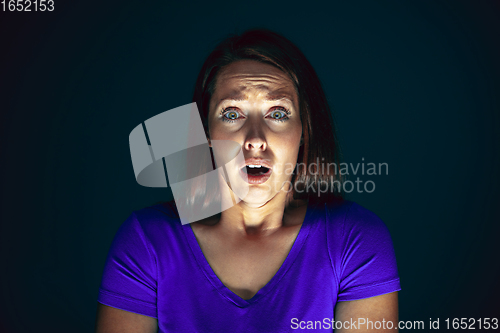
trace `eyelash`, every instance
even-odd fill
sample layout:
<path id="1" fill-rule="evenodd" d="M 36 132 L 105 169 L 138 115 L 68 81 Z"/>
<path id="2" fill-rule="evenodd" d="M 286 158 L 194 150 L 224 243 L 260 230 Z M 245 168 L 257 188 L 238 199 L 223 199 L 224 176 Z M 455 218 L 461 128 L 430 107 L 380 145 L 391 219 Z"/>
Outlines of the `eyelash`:
<path id="1" fill-rule="evenodd" d="M 274 119 L 274 118 L 271 120 L 278 122 L 282 122 L 286 121 L 290 119 L 288 116 L 291 112 L 286 108 L 281 106 L 274 107 L 272 112 L 277 111 L 282 111 L 286 115 L 279 119 Z M 234 107 L 228 107 L 226 108 L 222 108 L 221 111 L 220 115 L 222 116 L 222 120 L 231 123 L 233 123 L 239 119 L 240 118 L 232 120 L 224 116 L 231 110 L 236 110 L 236 108 Z M 238 111 L 233 111 L 236 112 Z"/>

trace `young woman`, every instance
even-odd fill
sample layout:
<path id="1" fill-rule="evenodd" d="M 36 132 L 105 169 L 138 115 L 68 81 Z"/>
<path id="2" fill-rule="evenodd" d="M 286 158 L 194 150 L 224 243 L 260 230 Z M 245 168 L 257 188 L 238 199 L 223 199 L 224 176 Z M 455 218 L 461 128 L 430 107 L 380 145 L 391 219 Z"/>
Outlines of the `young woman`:
<path id="1" fill-rule="evenodd" d="M 239 36 L 233 36 L 220 43 L 205 61 L 195 86 L 194 98 L 204 125 L 209 144 L 218 140 L 228 140 L 240 144 L 245 161 L 239 170 L 228 169 L 228 178 L 246 182 L 248 191 L 235 205 L 207 219 L 182 225 L 173 203 L 157 204 L 132 213 L 117 232 L 108 256 L 99 293 L 96 332 L 287 332 L 302 329 L 321 331 L 367 331 L 390 332 L 397 330 L 399 277 L 390 234 L 384 223 L 374 214 L 353 202 L 342 199 L 341 190 L 342 178 L 338 173 L 339 151 L 329 106 L 317 75 L 301 51 L 287 39 L 273 32 L 261 29 L 248 31 Z"/>

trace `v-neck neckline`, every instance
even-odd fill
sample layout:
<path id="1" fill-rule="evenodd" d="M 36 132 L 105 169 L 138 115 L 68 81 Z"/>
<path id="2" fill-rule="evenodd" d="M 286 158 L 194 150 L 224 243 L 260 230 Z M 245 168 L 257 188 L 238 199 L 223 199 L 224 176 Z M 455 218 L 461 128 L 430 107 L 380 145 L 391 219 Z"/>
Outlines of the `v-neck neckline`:
<path id="1" fill-rule="evenodd" d="M 213 270 L 202 251 L 190 224 L 181 225 L 188 243 L 198 264 L 202 269 L 204 274 L 209 281 L 222 296 L 232 302 L 239 307 L 245 307 L 259 300 L 275 288 L 279 282 L 293 264 L 303 245 L 309 233 L 312 217 L 312 204 L 308 202 L 306 213 L 302 224 L 291 248 L 284 261 L 276 273 L 265 286 L 260 289 L 252 298 L 246 300 L 237 295 L 226 286 L 222 282 Z"/>

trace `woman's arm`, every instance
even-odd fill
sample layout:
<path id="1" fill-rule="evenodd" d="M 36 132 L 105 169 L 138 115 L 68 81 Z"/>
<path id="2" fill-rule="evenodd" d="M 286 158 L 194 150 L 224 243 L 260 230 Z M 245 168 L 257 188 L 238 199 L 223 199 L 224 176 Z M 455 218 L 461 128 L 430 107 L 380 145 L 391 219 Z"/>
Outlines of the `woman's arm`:
<path id="1" fill-rule="evenodd" d="M 359 300 L 338 302 L 335 309 L 335 321 L 342 322 L 342 328 L 334 330 L 336 332 L 342 333 L 347 332 L 375 332 L 379 333 L 386 332 L 398 332 L 398 291 L 386 294 Z M 386 323 L 392 321 L 392 325 Z M 340 327 L 340 323 L 338 323 L 336 327 Z M 392 329 L 387 328 L 392 326 Z"/>
<path id="2" fill-rule="evenodd" d="M 158 330 L 158 322 L 156 318 L 151 317 L 119 309 L 98 303 L 95 333 L 156 333 Z"/>

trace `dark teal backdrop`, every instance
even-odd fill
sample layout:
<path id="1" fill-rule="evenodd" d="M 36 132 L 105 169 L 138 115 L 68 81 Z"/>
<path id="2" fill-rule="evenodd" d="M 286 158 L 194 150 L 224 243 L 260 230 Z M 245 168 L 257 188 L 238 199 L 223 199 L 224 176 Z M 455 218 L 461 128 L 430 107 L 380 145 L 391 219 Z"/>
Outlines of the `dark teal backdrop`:
<path id="1" fill-rule="evenodd" d="M 0 332 L 93 332 L 97 293 L 107 251 L 118 226 L 135 210 L 172 197 L 169 189 L 144 188 L 136 183 L 129 154 L 128 135 L 137 124 L 159 113 L 190 102 L 195 78 L 208 51 L 227 34 L 261 26 L 282 33 L 302 49 L 320 76 L 336 117 L 346 163 L 388 163 L 388 175 L 360 176 L 363 181 L 372 180 L 377 186 L 373 193 L 352 193 L 348 197 L 376 213 L 384 220 L 392 233 L 401 280 L 400 320 L 424 320 L 458 317 L 500 317 L 499 167 L 500 69 L 500 4 L 496 1 L 441 1 L 207 2 L 69 1 L 55 0 L 55 12 L 0 12 L 0 57 L 1 293 Z"/>

